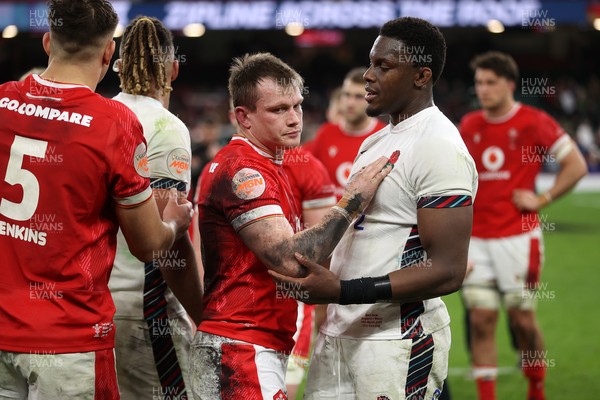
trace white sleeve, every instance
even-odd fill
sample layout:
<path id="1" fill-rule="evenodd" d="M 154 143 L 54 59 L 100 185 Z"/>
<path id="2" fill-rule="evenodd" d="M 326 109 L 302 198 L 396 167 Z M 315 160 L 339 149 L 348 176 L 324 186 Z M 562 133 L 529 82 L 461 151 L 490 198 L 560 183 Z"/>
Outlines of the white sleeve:
<path id="1" fill-rule="evenodd" d="M 417 201 L 423 198 L 435 196 L 469 196 L 474 199 L 477 186 L 477 175 L 475 163 L 465 147 L 449 139 L 440 139 L 435 140 L 424 140 L 415 146 L 413 168 L 409 175 L 411 184 Z"/>
<path id="2" fill-rule="evenodd" d="M 183 123 L 173 115 L 172 118 L 164 121 L 148 143 L 148 163 L 151 173 L 151 179 L 153 188 L 165 188 L 176 187 L 181 191 L 185 186 L 185 193 L 189 190 L 191 178 L 191 148 L 189 132 Z"/>

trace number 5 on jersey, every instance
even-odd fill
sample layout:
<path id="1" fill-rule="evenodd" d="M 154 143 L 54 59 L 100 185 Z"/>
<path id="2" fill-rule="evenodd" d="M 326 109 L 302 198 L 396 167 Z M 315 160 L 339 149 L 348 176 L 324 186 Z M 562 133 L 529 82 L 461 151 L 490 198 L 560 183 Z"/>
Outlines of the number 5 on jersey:
<path id="1" fill-rule="evenodd" d="M 48 142 L 18 136 L 16 135 L 10 151 L 10 157 L 7 166 L 4 180 L 11 185 L 21 185 L 23 190 L 23 197 L 20 203 L 16 203 L 4 198 L 0 199 L 0 214 L 5 216 L 14 220 L 23 221 L 30 219 L 36 211 L 39 199 L 39 183 L 35 175 L 31 172 L 22 168 L 23 158 L 26 155 L 38 158 L 45 158 Z"/>

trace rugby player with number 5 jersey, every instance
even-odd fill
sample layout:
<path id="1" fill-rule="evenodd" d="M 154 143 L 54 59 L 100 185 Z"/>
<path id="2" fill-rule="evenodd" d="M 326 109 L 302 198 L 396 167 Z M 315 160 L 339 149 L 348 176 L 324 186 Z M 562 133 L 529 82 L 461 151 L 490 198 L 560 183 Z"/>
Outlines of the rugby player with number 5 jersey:
<path id="1" fill-rule="evenodd" d="M 50 23 L 50 32 L 43 35 L 42 45 L 49 57 L 48 67 L 41 75 L 31 74 L 23 82 L 9 82 L 0 86 L 0 253 L 4 259 L 0 286 L 0 397 L 26 399 L 112 400 L 119 398 L 115 369 L 113 316 L 115 308 L 107 286 L 115 251 L 117 230 L 120 225 L 133 256 L 148 262 L 156 251 L 165 251 L 186 232 L 191 220 L 191 204 L 178 205 L 175 196 L 171 197 L 161 219 L 149 185 L 146 148 L 141 125 L 133 113 L 124 105 L 94 93 L 97 84 L 105 75 L 115 48 L 113 36 L 118 21 L 116 12 L 107 0 L 50 0 L 48 15 L 61 23 Z"/>

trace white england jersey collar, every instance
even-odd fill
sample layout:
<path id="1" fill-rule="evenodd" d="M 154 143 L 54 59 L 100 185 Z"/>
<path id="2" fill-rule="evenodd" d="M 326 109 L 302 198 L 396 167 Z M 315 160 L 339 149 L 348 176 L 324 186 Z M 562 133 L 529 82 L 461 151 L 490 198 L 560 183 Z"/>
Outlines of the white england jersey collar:
<path id="1" fill-rule="evenodd" d="M 391 126 L 391 133 L 396 134 L 409 129 L 420 123 L 424 119 L 433 114 L 439 112 L 438 107 L 434 105 L 424 109 L 413 115 L 401 121 L 397 124 Z"/>

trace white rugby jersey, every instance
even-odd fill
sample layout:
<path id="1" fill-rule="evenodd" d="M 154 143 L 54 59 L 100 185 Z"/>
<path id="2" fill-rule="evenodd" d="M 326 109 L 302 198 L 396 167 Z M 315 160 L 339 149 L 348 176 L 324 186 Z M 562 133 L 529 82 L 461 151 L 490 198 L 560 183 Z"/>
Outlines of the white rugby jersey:
<path id="1" fill-rule="evenodd" d="M 191 147 L 189 131 L 183 122 L 169 111 L 156 99 L 145 96 L 120 93 L 113 99 L 123 103 L 135 113 L 142 125 L 148 148 L 148 166 L 150 171 L 151 187 L 167 189 L 173 187 L 187 195 L 190 186 L 191 176 L 190 164 L 191 160 Z M 117 250 L 109 285 L 116 307 L 115 319 L 143 319 L 145 270 L 144 264 L 132 255 L 120 229 L 117 238 Z M 185 311 L 168 287 L 165 294 L 169 315 L 186 315 Z M 183 262 L 175 260 L 157 260 L 155 266 L 163 268 L 184 268 Z"/>
<path id="2" fill-rule="evenodd" d="M 426 257 L 418 237 L 417 218 L 417 208 L 424 207 L 446 208 L 470 205 L 476 192 L 477 176 L 475 165 L 465 146 L 457 129 L 436 106 L 431 106 L 394 126 L 390 125 L 364 140 L 352 169 L 351 175 L 381 156 L 390 157 L 394 152 L 400 151 L 393 170 L 383 181 L 366 210 L 349 227 L 333 253 L 331 271 L 342 279 L 350 279 L 381 276 L 417 263 Z M 403 304 L 383 303 L 360 305 L 344 305 L 332 304 L 328 306 L 327 319 L 321 330 L 325 335 L 352 338 L 380 340 L 408 338 L 431 333 L 448 325 L 450 321 L 445 305 L 439 297 L 424 301 Z"/>

